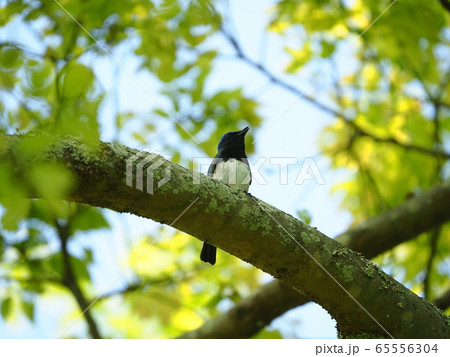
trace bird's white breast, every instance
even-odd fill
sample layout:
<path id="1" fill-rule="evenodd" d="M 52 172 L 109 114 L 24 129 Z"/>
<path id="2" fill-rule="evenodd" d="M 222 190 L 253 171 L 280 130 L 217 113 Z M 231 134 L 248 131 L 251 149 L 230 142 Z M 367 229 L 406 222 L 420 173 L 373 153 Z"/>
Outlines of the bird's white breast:
<path id="1" fill-rule="evenodd" d="M 226 161 L 221 161 L 216 167 L 214 173 L 212 174 L 212 178 L 223 181 L 229 185 L 233 188 L 238 188 L 243 190 L 248 191 L 251 181 L 251 177 L 249 168 L 246 164 L 239 160 L 234 159 L 230 159 Z"/>

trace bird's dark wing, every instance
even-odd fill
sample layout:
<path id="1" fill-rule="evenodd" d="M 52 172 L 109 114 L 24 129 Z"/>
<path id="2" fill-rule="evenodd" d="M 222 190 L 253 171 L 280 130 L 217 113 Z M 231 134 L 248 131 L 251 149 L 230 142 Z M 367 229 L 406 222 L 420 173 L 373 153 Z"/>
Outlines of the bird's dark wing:
<path id="1" fill-rule="evenodd" d="M 250 179 L 249 186 L 252 182 L 252 176 L 249 163 L 247 157 L 243 157 L 241 160 L 242 162 L 246 164 L 250 172 Z"/>
<path id="2" fill-rule="evenodd" d="M 214 173 L 218 164 L 223 161 L 226 161 L 218 155 L 216 155 L 209 167 L 207 174 L 208 176 L 212 177 L 212 176 Z"/>

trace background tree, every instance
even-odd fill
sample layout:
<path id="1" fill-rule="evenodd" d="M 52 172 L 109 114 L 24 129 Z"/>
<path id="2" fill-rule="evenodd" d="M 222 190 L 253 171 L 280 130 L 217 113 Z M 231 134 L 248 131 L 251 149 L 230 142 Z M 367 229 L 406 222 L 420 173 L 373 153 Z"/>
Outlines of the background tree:
<path id="1" fill-rule="evenodd" d="M 278 123 L 286 110 L 302 113 L 295 104 L 303 100 L 326 119 L 327 124 L 320 136 L 321 151 L 315 159 L 327 158 L 330 169 L 341 172 L 336 189 L 341 193 L 342 207 L 351 213 L 353 227 L 412 200 L 448 178 L 446 141 L 450 127 L 449 58 L 449 14 L 444 2 L 434 1 L 280 1 L 271 3 L 259 57 L 244 47 L 233 24 L 233 2 L 179 1 L 76 2 L 47 0 L 38 2 L 10 1 L 1 9 L 0 18 L 5 25 L 0 44 L 0 91 L 1 131 L 5 134 L 39 139 L 25 140 L 19 151 L 32 161 L 52 139 L 41 139 L 44 132 L 49 137 L 72 136 L 89 147 L 100 139 L 135 147 L 158 147 L 176 163 L 192 167 L 191 157 L 215 154 L 215 147 L 223 133 L 250 124 L 254 130 L 264 124 L 254 143 L 264 140 L 283 146 L 284 138 L 270 135 L 274 126 L 285 125 L 285 131 L 312 125 L 314 116 L 297 115 L 298 123 Z M 111 264 L 105 263 L 105 243 L 94 242 L 97 229 L 118 229 L 117 215 L 89 206 L 63 201 L 74 180 L 64 167 L 40 165 L 27 172 L 23 180 L 7 160 L 0 163 L 1 231 L 0 295 L 2 317 L 10 325 L 23 314 L 32 321 L 41 306 L 51 301 L 62 301 L 60 310 L 67 314 L 60 327 L 63 336 L 122 337 L 174 337 L 200 326 L 211 317 L 220 316 L 228 306 L 243 306 L 250 301 L 277 307 L 261 324 L 261 312 L 246 311 L 251 329 L 245 331 L 234 328 L 242 338 L 258 332 L 260 337 L 280 337 L 280 329 L 264 328 L 275 317 L 302 302 L 299 296 L 273 282 L 247 298 L 267 277 L 232 256 L 221 254 L 218 267 L 213 269 L 198 262 L 199 243 L 182 232 L 167 233 L 150 227 L 143 236 L 126 238 L 117 244 L 127 249 L 122 261 L 133 265 L 125 274 L 110 277 L 115 286 L 104 282 Z M 448 309 L 449 269 L 449 227 L 441 222 L 422 230 L 408 232 L 408 242 L 369 252 L 380 237 L 364 240 L 364 245 L 348 245 L 371 257 L 382 253 L 375 260 L 384 270 L 418 294 Z M 230 59 L 237 68 L 224 76 L 240 76 L 241 71 L 252 71 L 258 88 L 218 87 L 215 79 L 224 75 L 216 70 Z M 283 104 L 276 116 L 269 119 L 264 90 L 280 90 L 293 97 L 291 102 Z M 284 45 L 285 55 L 270 57 L 269 39 Z M 304 202 L 298 202 L 299 217 L 308 224 L 315 212 L 304 211 Z M 132 100 L 120 89 L 132 86 L 143 95 Z M 286 300 L 270 302 L 274 286 Z M 86 324 L 71 325 L 81 310 Z M 30 200 L 30 189 L 43 200 Z M 425 218 L 433 207 L 423 205 Z M 284 335 L 296 330 L 282 326 Z M 77 305 L 67 307 L 69 295 Z M 153 243 L 163 232 L 164 240 Z M 384 227 L 385 218 L 374 227 Z M 256 150 L 249 141 L 248 152 Z"/>

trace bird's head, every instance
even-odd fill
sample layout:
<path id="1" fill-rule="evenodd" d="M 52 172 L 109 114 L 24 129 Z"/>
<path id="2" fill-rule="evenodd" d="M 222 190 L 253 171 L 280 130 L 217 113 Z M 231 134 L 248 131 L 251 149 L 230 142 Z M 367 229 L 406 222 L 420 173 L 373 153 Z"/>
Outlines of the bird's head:
<path id="1" fill-rule="evenodd" d="M 218 152 L 228 152 L 233 155 L 229 157 L 233 157 L 236 153 L 238 155 L 241 154 L 245 158 L 245 135 L 249 130 L 249 126 L 239 131 L 234 131 L 226 133 L 221 139 L 218 145 Z"/>

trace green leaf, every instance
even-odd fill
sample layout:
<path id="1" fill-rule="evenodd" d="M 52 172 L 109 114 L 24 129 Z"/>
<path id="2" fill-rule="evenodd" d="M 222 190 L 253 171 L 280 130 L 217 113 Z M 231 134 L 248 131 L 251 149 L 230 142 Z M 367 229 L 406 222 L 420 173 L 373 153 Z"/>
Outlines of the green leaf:
<path id="1" fill-rule="evenodd" d="M 79 63 L 75 62 L 71 62 L 61 71 L 61 82 L 62 92 L 65 98 L 72 99 L 76 99 L 85 96 L 91 87 L 95 78 L 93 73 L 91 69 Z"/>
<path id="2" fill-rule="evenodd" d="M 11 297 L 8 297 L 4 299 L 1 304 L 1 314 L 3 318 L 3 319 L 7 320 L 11 317 L 12 313 L 13 305 L 13 301 Z"/>
<path id="3" fill-rule="evenodd" d="M 23 300 L 22 303 L 22 308 L 24 312 L 28 319 L 32 322 L 34 322 L 34 318 L 35 306 L 34 304 L 25 300 Z"/>
<path id="4" fill-rule="evenodd" d="M 331 56 L 335 51 L 336 47 L 336 44 L 332 42 L 326 41 L 321 41 L 321 44 L 322 50 L 320 54 L 321 57 L 323 58 L 327 58 Z"/>
<path id="5" fill-rule="evenodd" d="M 70 171 L 63 165 L 45 164 L 41 164 L 32 168 L 28 174 L 34 188 L 38 192 L 39 196 L 45 199 L 63 199 L 70 188 L 71 188 L 73 181 Z"/>
<path id="6" fill-rule="evenodd" d="M 131 112 L 128 112 L 124 113 L 118 113 L 116 116 L 116 120 L 115 120 L 117 128 L 120 129 L 122 129 L 124 125 L 128 122 L 133 118 L 134 118 L 135 114 Z"/>
<path id="7" fill-rule="evenodd" d="M 28 217 L 29 210 L 30 206 L 30 199 L 19 198 L 5 197 L 0 199 L 0 203 L 2 204 L 5 209 L 5 211 L 1 218 L 1 222 L 5 230 L 13 231 L 18 229 L 19 223 Z"/>
<path id="8" fill-rule="evenodd" d="M 50 94 L 55 77 L 55 68 L 53 63 L 47 60 L 37 62 L 33 60 L 27 61 L 27 66 L 25 66 L 26 74 L 27 81 L 26 82 L 27 86 L 24 85 L 24 90 L 28 95 L 36 97 L 45 97 Z"/>
<path id="9" fill-rule="evenodd" d="M 283 338 L 280 332 L 276 330 L 272 331 L 266 330 L 268 329 L 264 329 L 262 330 L 252 337 L 252 339 L 281 339 Z"/>
<path id="10" fill-rule="evenodd" d="M 156 114 L 162 117 L 169 117 L 168 113 L 164 110 L 160 108 L 156 108 L 152 111 Z"/>
<path id="11" fill-rule="evenodd" d="M 88 257 L 84 257 L 87 259 L 79 259 L 71 255 L 70 260 L 76 279 L 81 280 L 90 281 L 90 276 L 88 268 L 89 261 L 88 263 Z"/>
<path id="12" fill-rule="evenodd" d="M 4 71 L 0 77 L 0 89 L 4 89 L 9 91 L 12 90 L 19 81 L 19 77 L 18 79 L 15 72 L 10 72 Z"/>
<path id="13" fill-rule="evenodd" d="M 304 222 L 304 223 L 309 225 L 310 224 L 312 220 L 312 216 L 310 212 L 308 210 L 304 209 L 300 210 L 299 209 L 296 213 L 300 220 Z"/>
<path id="14" fill-rule="evenodd" d="M 109 225 L 107 221 L 104 217 L 102 213 L 98 208 L 90 206 L 80 205 L 77 210 L 75 215 L 71 217 L 69 221 L 70 227 L 70 234 L 73 235 L 78 231 L 85 231 L 98 229 L 109 228 Z"/>
<path id="15" fill-rule="evenodd" d="M 31 200 L 30 205 L 29 218 L 34 218 L 46 223 L 50 225 L 54 225 L 55 212 L 46 200 Z M 61 211 L 59 217 L 63 218 L 67 215 L 61 215 Z"/>
<path id="16" fill-rule="evenodd" d="M 290 73 L 294 73 L 300 70 L 311 58 L 313 54 L 310 43 L 308 41 L 301 49 L 295 50 L 290 48 L 286 48 L 286 51 L 291 54 L 292 58 L 290 63 L 289 64 L 286 69 L 286 72 Z"/>
<path id="17" fill-rule="evenodd" d="M 89 264 L 94 262 L 94 258 L 92 249 L 89 248 L 85 248 L 84 251 L 85 254 L 84 261 Z"/>
<path id="18" fill-rule="evenodd" d="M 17 48 L 8 46 L 0 46 L 0 68 L 4 71 L 16 71 L 23 63 L 23 54 L 21 50 Z"/>

